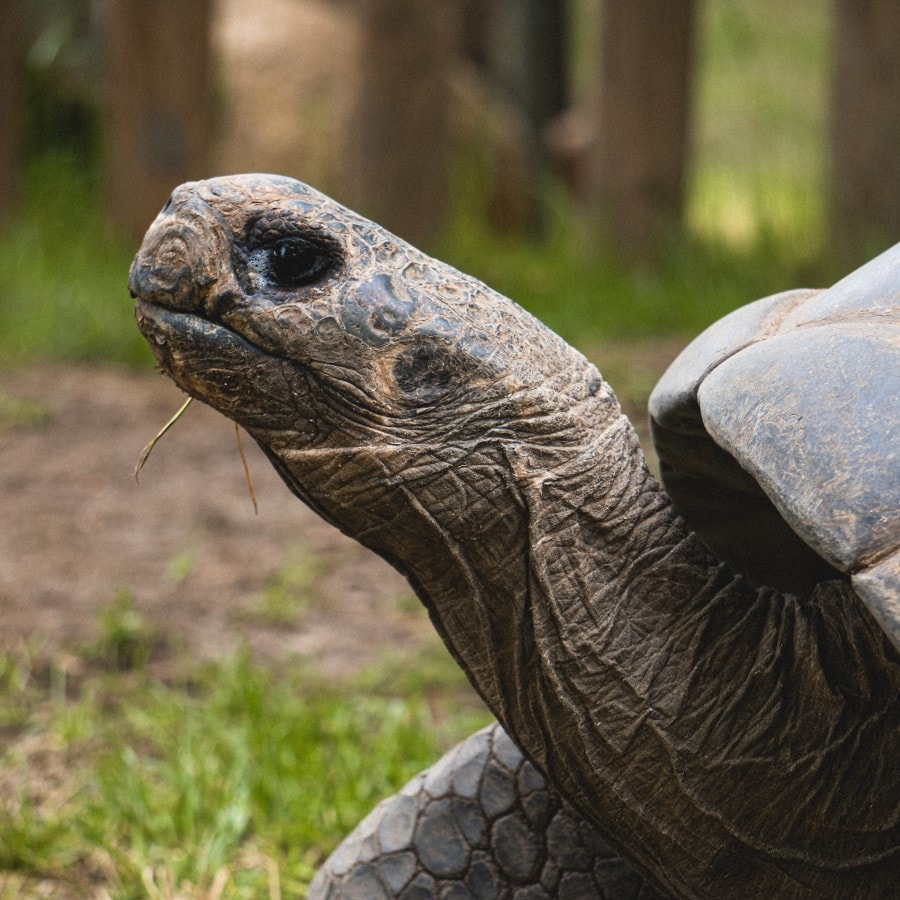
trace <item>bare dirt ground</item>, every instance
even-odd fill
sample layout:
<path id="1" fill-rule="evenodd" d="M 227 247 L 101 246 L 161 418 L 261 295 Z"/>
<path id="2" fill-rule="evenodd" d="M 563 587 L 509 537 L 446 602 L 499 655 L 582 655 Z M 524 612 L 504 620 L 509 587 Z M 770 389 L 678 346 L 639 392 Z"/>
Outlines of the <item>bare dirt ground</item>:
<path id="1" fill-rule="evenodd" d="M 27 638 L 46 651 L 79 645 L 96 638 L 101 613 L 128 592 L 139 615 L 165 632 L 190 655 L 209 659 L 229 652 L 245 642 L 257 657 L 278 660 L 295 654 L 311 660 L 324 674 L 353 673 L 387 645 L 410 649 L 428 639 L 428 622 L 408 609 L 409 587 L 392 569 L 323 522 L 289 494 L 259 450 L 244 436 L 243 444 L 253 475 L 260 513 L 255 516 L 230 422 L 197 402 L 156 447 L 137 484 L 131 473 L 142 447 L 178 407 L 184 396 L 162 376 L 142 376 L 89 368 L 36 368 L 1 377 L 0 391 L 9 403 L 32 402 L 47 412 L 42 421 L 0 427 L 0 644 L 9 646 Z M 280 588 L 310 594 L 297 622 L 274 621 L 265 593 Z"/>
<path id="2" fill-rule="evenodd" d="M 276 663 L 295 656 L 306 660 L 326 677 L 354 674 L 389 649 L 409 659 L 435 638 L 404 580 L 382 561 L 322 521 L 289 493 L 259 450 L 245 435 L 243 444 L 254 479 L 260 514 L 254 513 L 230 422 L 197 402 L 155 448 L 137 484 L 131 474 L 143 446 L 180 405 L 184 396 L 166 378 L 85 367 L 41 367 L 0 374 L 0 648 L 12 648 L 28 640 L 41 655 L 79 647 L 97 638 L 103 612 L 129 596 L 137 613 L 193 658 L 223 657 L 245 643 L 257 660 Z M 644 360 L 641 379 L 650 384 L 675 352 L 674 342 L 627 346 L 619 354 Z M 630 408 L 633 421 L 643 422 L 642 410 Z M 609 363 L 624 376 L 623 363 L 612 358 Z"/>

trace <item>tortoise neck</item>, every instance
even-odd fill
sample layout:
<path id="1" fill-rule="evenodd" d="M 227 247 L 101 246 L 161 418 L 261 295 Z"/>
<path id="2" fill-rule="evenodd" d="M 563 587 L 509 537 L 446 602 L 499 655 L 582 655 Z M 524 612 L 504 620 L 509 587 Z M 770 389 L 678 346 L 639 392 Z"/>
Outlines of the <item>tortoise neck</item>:
<path id="1" fill-rule="evenodd" d="M 748 894 L 813 896 L 837 877 L 830 857 L 804 829 L 807 816 L 828 824 L 824 846 L 850 846 L 841 861 L 887 883 L 891 863 L 878 829 L 895 827 L 895 812 L 868 790 L 879 825 L 873 829 L 864 804 L 832 817 L 831 794 L 810 801 L 809 784 L 828 783 L 851 792 L 871 775 L 873 786 L 895 783 L 891 760 L 877 749 L 890 743 L 900 709 L 900 668 L 885 639 L 845 582 L 826 582 L 807 600 L 750 585 L 721 565 L 686 527 L 646 466 L 631 425 L 620 415 L 579 450 L 557 455 L 555 465 L 547 468 L 545 448 L 521 452 L 510 461 L 511 479 L 503 506 L 518 513 L 495 522 L 491 539 L 457 544 L 454 561 L 420 587 L 440 631 L 502 724 L 547 777 L 630 858 L 678 895 L 722 896 L 738 871 Z M 860 720 L 874 731 L 866 747 L 852 742 Z M 804 809 L 805 817 L 770 817 L 768 808 Z"/>
<path id="2" fill-rule="evenodd" d="M 894 884 L 897 777 L 892 747 L 900 714 L 900 668 L 883 635 L 845 583 L 829 582 L 806 601 L 751 586 L 728 573 L 686 529 L 646 467 L 633 432 L 615 405 L 580 401 L 553 419 L 528 417 L 532 432 L 480 429 L 478 441 L 268 450 L 284 478 L 302 498 L 408 575 L 454 655 L 510 734 L 557 788 L 627 856 L 678 896 L 722 896 L 731 893 L 737 876 L 745 895 L 786 896 L 858 895 L 859 876 L 885 888 Z"/>
<path id="3" fill-rule="evenodd" d="M 632 716 L 644 716 L 652 693 L 653 671 L 678 624 L 701 613 L 715 596 L 735 583 L 733 575 L 687 530 L 667 496 L 648 469 L 632 426 L 621 413 L 593 434 L 588 443 L 548 455 L 547 448 L 522 445 L 505 454 L 511 480 L 503 487 L 509 496 L 493 504 L 516 513 L 493 518 L 489 534 L 460 535 L 453 553 L 462 565 L 449 569 L 441 559 L 435 579 L 428 570 L 435 558 L 423 561 L 427 571 L 413 577 L 442 635 L 494 712 L 517 736 L 539 734 L 548 710 L 565 710 L 569 688 L 598 705 L 603 695 L 590 686 L 600 677 L 625 683 Z M 671 666 L 675 661 L 670 652 L 664 655 Z"/>

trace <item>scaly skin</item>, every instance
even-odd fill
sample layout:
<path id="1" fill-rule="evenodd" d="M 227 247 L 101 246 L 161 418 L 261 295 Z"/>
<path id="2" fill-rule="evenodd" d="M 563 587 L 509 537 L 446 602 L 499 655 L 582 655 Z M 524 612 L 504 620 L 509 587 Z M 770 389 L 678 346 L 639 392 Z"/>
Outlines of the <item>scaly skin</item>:
<path id="1" fill-rule="evenodd" d="M 614 852 L 591 824 L 549 789 L 541 775 L 496 723 L 472 736 L 378 807 L 353 831 L 318 872 L 308 895 L 311 900 L 366 898 L 488 897 L 503 900 L 536 900 L 555 897 L 589 900 L 662 900 L 662 896 Z"/>
<path id="2" fill-rule="evenodd" d="M 254 436 L 291 489 L 325 517 L 406 573 L 451 651 L 506 730 L 554 787 L 630 861 L 660 887 L 682 897 L 888 897 L 898 877 L 898 768 L 895 761 L 900 714 L 900 666 L 892 648 L 845 582 L 824 582 L 805 600 L 750 586 L 719 563 L 687 529 L 644 464 L 634 433 L 595 367 L 515 304 L 299 183 L 270 176 L 241 176 L 182 186 L 151 228 L 131 271 L 138 321 L 161 365 L 183 389 L 238 421 Z M 309 275 L 290 285 L 296 269 L 278 262 L 285 240 L 306 240 Z"/>

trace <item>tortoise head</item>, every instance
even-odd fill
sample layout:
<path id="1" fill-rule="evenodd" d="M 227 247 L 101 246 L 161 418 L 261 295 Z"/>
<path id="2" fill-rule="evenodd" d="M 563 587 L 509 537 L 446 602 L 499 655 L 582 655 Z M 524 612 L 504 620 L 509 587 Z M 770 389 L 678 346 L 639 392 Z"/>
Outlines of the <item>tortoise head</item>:
<path id="1" fill-rule="evenodd" d="M 580 447 L 585 443 L 586 405 L 605 408 L 616 404 L 593 366 L 522 309 L 474 279 L 432 259 L 377 226 L 299 182 L 274 176 L 245 175 L 187 184 L 177 188 L 147 233 L 130 273 L 138 323 L 162 368 L 186 391 L 243 425 L 257 439 L 296 494 L 358 535 L 338 507 L 361 507 L 363 488 L 383 496 L 376 488 L 442 470 L 465 458 L 473 466 L 488 450 L 495 462 L 516 454 L 521 445 Z M 473 490 L 484 493 L 490 479 L 485 475 Z M 355 489 L 338 487 L 352 476 Z"/>

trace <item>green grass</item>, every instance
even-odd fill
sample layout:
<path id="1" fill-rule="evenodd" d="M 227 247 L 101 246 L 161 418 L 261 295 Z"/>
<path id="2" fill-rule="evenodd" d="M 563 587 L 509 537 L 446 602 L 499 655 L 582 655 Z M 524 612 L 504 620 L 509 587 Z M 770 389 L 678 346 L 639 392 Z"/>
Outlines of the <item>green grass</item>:
<path id="1" fill-rule="evenodd" d="M 700 6 L 696 95 L 697 123 L 696 161 L 701 168 L 728 169 L 741 180 L 751 181 L 774 174 L 817 191 L 822 187 L 826 139 L 826 118 L 830 75 L 831 5 L 827 0 L 806 0 L 802 3 L 785 4 L 775 0 L 722 0 Z"/>
<path id="2" fill-rule="evenodd" d="M 52 412 L 48 406 L 42 403 L 11 396 L 0 391 L 0 430 L 7 428 L 17 429 L 38 426 L 50 420 Z"/>
<path id="3" fill-rule="evenodd" d="M 782 241 L 795 244 L 794 254 L 812 252 L 824 231 L 826 127 L 830 72 L 831 6 L 826 0 L 787 5 L 774 0 L 726 0 L 701 6 L 697 68 L 695 168 L 688 218 L 695 233 L 721 236 L 739 245 L 754 242 L 760 222 Z"/>
<path id="4" fill-rule="evenodd" d="M 221 885 L 226 897 L 268 896 L 276 883 L 282 897 L 301 896 L 317 864 L 369 809 L 438 757 L 439 753 L 487 721 L 486 714 L 460 699 L 458 673 L 442 673 L 441 664 L 426 666 L 427 678 L 404 677 L 400 686 L 383 666 L 354 686 L 329 687 L 302 669 L 289 669 L 276 676 L 251 664 L 245 655 L 202 668 L 195 665 L 181 678 L 167 682 L 152 677 L 143 664 L 123 674 L 115 652 L 104 669 L 94 653 L 77 662 L 88 670 L 75 680 L 60 673 L 58 662 L 38 665 L 21 655 L 0 657 L 0 725 L 6 738 L 0 786 L 0 897 L 5 880 L 24 896 L 40 878 L 77 892 L 102 885 L 115 898 L 167 896 L 164 886 L 177 887 L 183 896 L 199 896 Z"/>
<path id="5" fill-rule="evenodd" d="M 23 210 L 13 223 L 0 230 L 0 355 L 5 366 L 38 358 L 68 360 L 101 360 L 131 365 L 149 364 L 150 354 L 134 323 L 127 282 L 130 260 L 136 250 L 109 228 L 100 216 L 98 182 L 66 156 L 50 154 L 32 162 L 26 173 Z"/>
<path id="6" fill-rule="evenodd" d="M 640 337 L 670 333 L 695 333 L 743 303 L 792 287 L 818 286 L 826 276 L 810 263 L 815 251 L 811 244 L 785 239 L 772 227 L 760 225 L 751 243 L 736 246 L 725 239 L 702 238 L 689 235 L 673 239 L 663 248 L 655 265 L 631 270 L 600 247 L 585 247 L 585 239 L 573 225 L 562 222 L 552 229 L 552 237 L 539 247 L 518 241 L 506 241 L 488 235 L 476 220 L 465 226 L 455 227 L 443 250 L 442 257 L 518 301 L 573 344 L 583 347 L 609 336 Z"/>
<path id="7" fill-rule="evenodd" d="M 290 551 L 276 575 L 265 587 L 253 605 L 243 616 L 246 620 L 275 627 L 281 626 L 288 627 L 294 626 L 304 613 L 316 601 L 315 584 L 322 570 L 322 561 L 302 547 L 297 547 Z"/>

